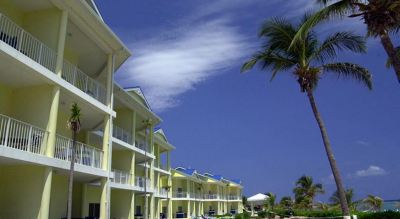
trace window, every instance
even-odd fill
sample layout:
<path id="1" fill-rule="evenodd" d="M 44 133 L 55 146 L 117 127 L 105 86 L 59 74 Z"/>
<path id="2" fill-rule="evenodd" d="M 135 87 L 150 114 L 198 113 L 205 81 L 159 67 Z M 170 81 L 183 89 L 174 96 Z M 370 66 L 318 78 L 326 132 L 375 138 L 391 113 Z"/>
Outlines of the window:
<path id="1" fill-rule="evenodd" d="M 162 213 L 167 214 L 167 207 L 163 206 L 165 207 L 162 207 Z"/>
<path id="2" fill-rule="evenodd" d="M 141 211 L 141 207 L 139 204 L 137 207 L 136 205 L 135 211 L 135 215 L 139 216 L 142 215 Z"/>
<path id="3" fill-rule="evenodd" d="M 99 218 L 100 216 L 100 204 L 98 203 L 89 203 L 89 217 L 95 218 Z"/>
<path id="4" fill-rule="evenodd" d="M 183 213 L 183 207 L 182 206 L 178 206 L 178 213 Z"/>

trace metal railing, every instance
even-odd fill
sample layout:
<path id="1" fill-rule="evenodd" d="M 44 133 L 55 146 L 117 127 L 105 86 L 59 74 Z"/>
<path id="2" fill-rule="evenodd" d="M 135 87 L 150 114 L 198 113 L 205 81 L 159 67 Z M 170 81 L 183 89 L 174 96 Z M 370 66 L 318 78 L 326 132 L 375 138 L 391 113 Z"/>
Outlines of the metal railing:
<path id="1" fill-rule="evenodd" d="M 129 144 L 132 144 L 132 135 L 127 131 L 122 128 L 119 127 L 115 125 L 113 127 L 113 137 L 125 142 Z"/>
<path id="2" fill-rule="evenodd" d="M 168 190 L 164 188 L 160 188 L 158 192 L 159 195 L 163 197 L 167 197 L 168 195 Z"/>
<path id="3" fill-rule="evenodd" d="M 56 69 L 57 55 L 56 51 L 47 46 L 31 34 L 19 26 L 6 16 L 0 13 L 0 41 L 2 41 L 36 62 L 48 69 L 54 73 Z M 104 104 L 106 101 L 106 88 L 97 81 L 91 78 L 76 66 L 65 60 L 64 60 L 63 64 L 62 77 L 63 79 Z"/>
<path id="4" fill-rule="evenodd" d="M 106 100 L 106 88 L 101 84 L 95 80 L 91 78 L 81 70 L 75 65 L 72 64 L 66 60 L 64 60 L 62 74 L 62 78 L 79 89 L 96 99 L 100 102 L 104 104 L 105 104 Z"/>
<path id="5" fill-rule="evenodd" d="M 94 147 L 85 144 L 77 141 L 75 151 L 75 163 L 96 168 L 102 168 L 103 151 Z M 55 151 L 54 156 L 55 158 L 67 161 L 71 161 L 72 155 L 72 147 L 73 143 L 72 139 L 67 138 L 59 135 L 57 135 L 56 138 Z"/>
<path id="6" fill-rule="evenodd" d="M 135 177 L 135 186 L 139 187 L 143 189 L 145 188 L 145 177 L 137 177 L 139 176 Z M 149 191 L 150 191 L 151 187 L 151 182 L 149 178 L 147 178 L 146 181 L 146 190 Z"/>
<path id="7" fill-rule="evenodd" d="M 4 15 L 0 13 L 0 40 L 4 42 L 38 63 L 53 72 L 55 71 L 57 56 L 56 52 L 51 49 L 32 35 L 19 26 L 10 19 Z"/>
<path id="8" fill-rule="evenodd" d="M 205 194 L 204 197 L 204 199 L 211 200 L 213 200 L 218 199 L 218 195 L 216 194 Z"/>
<path id="9" fill-rule="evenodd" d="M 147 145 L 147 148 L 146 145 L 145 140 L 141 138 L 137 138 L 135 141 L 135 147 L 139 148 L 140 149 L 149 152 L 147 153 L 151 153 L 150 149 Z"/>
<path id="10" fill-rule="evenodd" d="M 240 197 L 236 195 L 230 195 L 226 197 L 228 198 L 226 199 L 231 200 L 240 200 Z"/>
<path id="11" fill-rule="evenodd" d="M 29 124 L 9 117 L 4 115 L 0 114 L 0 145 L 16 149 L 33 153 L 38 154 L 44 155 L 47 141 L 48 133 L 42 129 Z"/>
<path id="12" fill-rule="evenodd" d="M 186 198 L 188 197 L 188 193 L 184 191 L 174 191 L 172 195 L 173 195 L 174 198 Z"/>
<path id="13" fill-rule="evenodd" d="M 131 174 L 129 172 L 120 170 L 113 169 L 112 171 L 113 175 L 113 178 L 111 178 L 111 182 L 117 183 L 120 184 L 130 184 L 131 178 Z"/>

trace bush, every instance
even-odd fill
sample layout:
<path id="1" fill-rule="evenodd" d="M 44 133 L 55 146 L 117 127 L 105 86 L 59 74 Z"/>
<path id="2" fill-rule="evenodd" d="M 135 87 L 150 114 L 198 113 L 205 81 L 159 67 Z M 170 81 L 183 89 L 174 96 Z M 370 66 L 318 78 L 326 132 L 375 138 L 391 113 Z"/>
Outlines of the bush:
<path id="1" fill-rule="evenodd" d="M 384 211 L 386 212 L 377 212 L 373 213 L 369 212 L 361 212 L 357 213 L 358 219 L 400 219 L 400 212 L 388 211 Z"/>
<path id="2" fill-rule="evenodd" d="M 235 215 L 235 219 L 250 219 L 250 215 L 251 217 L 250 213 L 246 212 L 243 213 Z"/>

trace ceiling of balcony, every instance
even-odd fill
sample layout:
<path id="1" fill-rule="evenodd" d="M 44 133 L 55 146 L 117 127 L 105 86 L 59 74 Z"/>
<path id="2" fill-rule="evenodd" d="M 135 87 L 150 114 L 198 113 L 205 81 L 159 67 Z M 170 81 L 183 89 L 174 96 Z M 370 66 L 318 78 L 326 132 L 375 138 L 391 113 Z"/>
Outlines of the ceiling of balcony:
<path id="1" fill-rule="evenodd" d="M 20 9 L 25 12 L 39 10 L 47 9 L 55 6 L 48 0 L 28 0 L 30 1 L 22 0 L 13 0 L 13 4 L 14 4 Z"/>

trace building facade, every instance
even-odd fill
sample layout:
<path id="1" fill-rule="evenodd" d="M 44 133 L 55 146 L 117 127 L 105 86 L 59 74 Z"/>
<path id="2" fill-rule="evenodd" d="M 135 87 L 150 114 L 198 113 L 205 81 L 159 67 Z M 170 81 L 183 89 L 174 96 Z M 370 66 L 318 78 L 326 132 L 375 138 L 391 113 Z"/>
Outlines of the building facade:
<path id="1" fill-rule="evenodd" d="M 205 216 L 211 216 L 224 215 L 228 214 L 233 215 L 243 212 L 242 199 L 242 190 L 243 188 L 239 180 L 228 180 L 219 175 L 214 175 L 209 173 L 201 174 L 194 169 L 179 167 L 172 170 L 172 218 L 189 218 Z"/>
<path id="2" fill-rule="evenodd" d="M 163 130 L 155 128 L 161 124 L 161 119 L 152 111 L 143 94 L 139 88 L 124 89 L 114 82 L 114 73 L 132 54 L 104 22 L 93 0 L 76 0 L 72 1 L 58 0 L 0 0 L 0 218 L 27 219 L 60 219 L 66 217 L 68 178 L 72 152 L 72 134 L 67 125 L 72 104 L 77 103 L 81 110 L 81 126 L 75 151 L 75 163 L 72 218 L 126 219 L 141 218 L 173 218 L 173 190 L 170 153 L 176 148 L 168 140 Z"/>

